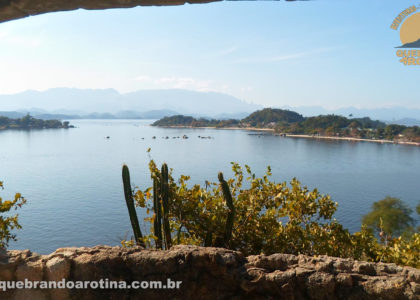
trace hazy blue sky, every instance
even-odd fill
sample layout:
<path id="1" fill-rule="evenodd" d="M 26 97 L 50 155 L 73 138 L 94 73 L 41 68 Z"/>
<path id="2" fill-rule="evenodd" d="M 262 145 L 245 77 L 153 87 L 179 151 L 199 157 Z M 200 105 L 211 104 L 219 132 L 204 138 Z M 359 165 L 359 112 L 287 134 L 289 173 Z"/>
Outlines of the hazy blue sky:
<path id="1" fill-rule="evenodd" d="M 222 2 L 203 5 L 190 5 L 171 7 L 145 7 L 100 11 L 78 11 L 47 14 L 0 24 L 0 94 L 21 92 L 28 89 L 43 90 L 54 87 L 99 88 L 114 88 L 122 93 L 142 89 L 179 88 L 227 93 L 247 101 L 270 106 L 300 106 L 319 105 L 329 108 L 353 106 L 370 108 L 397 105 L 420 108 L 420 66 L 405 66 L 398 62 L 394 47 L 400 45 L 399 33 L 390 29 L 391 22 L 400 12 L 419 1 L 371 0 L 320 0 L 297 2 Z"/>

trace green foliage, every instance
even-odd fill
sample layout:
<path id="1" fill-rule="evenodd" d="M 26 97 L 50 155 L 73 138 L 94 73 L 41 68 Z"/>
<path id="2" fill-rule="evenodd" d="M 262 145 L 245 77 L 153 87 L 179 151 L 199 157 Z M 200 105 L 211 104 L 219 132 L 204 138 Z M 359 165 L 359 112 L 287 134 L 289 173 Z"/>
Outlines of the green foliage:
<path id="1" fill-rule="evenodd" d="M 235 175 L 233 179 L 223 180 L 220 184 L 207 182 L 205 188 L 198 185 L 188 186 L 189 177 L 182 174 L 176 182 L 170 172 L 168 176 L 171 208 L 169 212 L 172 233 L 175 238 L 174 243 L 202 245 L 217 245 L 220 240 L 224 241 L 225 246 L 231 249 L 239 250 L 246 254 L 282 252 L 286 253 L 325 254 L 337 256 L 353 255 L 352 238 L 348 231 L 332 218 L 337 206 L 328 196 L 321 195 L 316 189 L 311 191 L 301 185 L 298 180 L 294 179 L 289 184 L 284 183 L 275 183 L 270 181 L 271 171 L 269 167 L 263 178 L 257 178 L 248 165 L 245 174 L 238 164 L 232 162 L 232 169 Z M 152 208 L 150 191 L 151 187 L 144 191 L 138 190 L 135 195 L 138 206 Z M 153 179 L 162 177 L 153 160 L 149 164 Z M 223 193 L 224 180 L 231 194 L 232 205 L 229 204 L 229 197 Z M 155 217 L 146 219 L 153 224 Z M 158 237 L 150 236 L 150 243 Z M 234 215 L 234 222 L 231 224 Z"/>
<path id="2" fill-rule="evenodd" d="M 275 130 L 282 133 L 299 134 L 305 134 L 314 135 L 316 134 L 328 136 L 343 136 L 359 138 L 383 139 L 392 140 L 399 140 L 419 142 L 420 140 L 420 127 L 416 126 L 409 127 L 400 125 L 392 124 L 387 125 L 383 122 L 371 120 L 369 117 L 349 119 L 341 116 L 333 115 L 319 115 L 321 116 L 309 117 L 300 123 L 291 124 L 277 123 Z"/>
<path id="3" fill-rule="evenodd" d="M 195 120 L 194 118 L 190 116 L 177 115 L 175 116 L 165 117 L 153 123 L 152 126 L 191 126 L 192 122 Z"/>
<path id="4" fill-rule="evenodd" d="M 389 241 L 388 245 L 380 247 L 378 251 L 379 256 L 378 260 L 385 262 L 395 263 L 397 264 L 411 266 L 418 268 L 420 268 L 420 233 L 414 233 L 411 237 L 407 238 L 400 237 L 392 239 Z"/>
<path id="5" fill-rule="evenodd" d="M 324 116 L 310 117 L 305 120 L 302 124 L 304 128 L 312 128 L 316 130 L 326 130 L 326 129 L 331 127 L 338 131 L 339 129 L 347 127 L 350 123 L 352 121 L 344 117 L 335 115 L 326 115 Z"/>
<path id="6" fill-rule="evenodd" d="M 26 203 L 26 198 L 22 197 L 20 193 L 16 193 L 14 199 L 15 200 L 9 200 L 3 201 L 1 197 L 0 198 L 0 248 L 6 248 L 10 240 L 16 240 L 16 235 L 11 232 L 12 230 L 17 229 L 21 229 L 21 226 L 18 221 L 18 214 L 12 215 L 4 215 L 2 214 L 7 213 L 13 209 L 15 210 L 19 208 Z M 3 182 L 0 181 L 0 189 L 3 189 Z"/>
<path id="7" fill-rule="evenodd" d="M 168 127 L 172 126 L 191 127 L 227 127 L 238 126 L 239 122 L 238 120 L 231 119 L 227 120 L 223 120 L 207 119 L 203 118 L 197 119 L 190 116 L 177 115 L 175 116 L 165 117 L 153 123 L 152 126 L 157 126 Z"/>
<path id="8" fill-rule="evenodd" d="M 386 124 L 383 122 L 377 120 L 373 120 L 368 117 L 363 117 L 365 118 L 354 118 L 350 119 L 351 123 L 349 124 L 353 124 L 353 128 L 355 123 L 358 127 L 365 129 L 382 129 L 386 127 Z"/>
<path id="9" fill-rule="evenodd" d="M 287 110 L 279 109 L 266 108 L 255 112 L 251 114 L 247 117 L 240 121 L 243 123 L 248 123 L 252 126 L 263 127 L 268 124 L 273 122 L 276 123 L 284 123 L 288 124 L 293 123 L 300 122 L 304 121 L 305 118 L 301 115 L 295 112 Z"/>
<path id="10" fill-rule="evenodd" d="M 404 127 L 401 133 L 404 137 L 406 139 L 411 141 L 415 141 L 420 142 L 420 127 L 418 126 L 413 126 L 409 127 Z"/>
<path id="11" fill-rule="evenodd" d="M 384 135 L 386 139 L 392 139 L 396 136 L 402 133 L 407 127 L 402 125 L 390 124 L 391 125 L 387 125 L 384 130 Z"/>
<path id="12" fill-rule="evenodd" d="M 241 120 L 230 119 L 226 120 L 207 119 L 203 118 L 197 119 L 190 116 L 177 115 L 169 117 L 165 117 L 153 123 L 152 126 L 176 126 L 199 127 L 216 127 L 220 128 L 225 127 L 270 127 L 272 123 L 282 123 L 289 124 L 303 121 L 305 117 L 295 112 L 287 110 L 266 108 L 265 109 L 254 112 L 247 117 Z"/>
<path id="13" fill-rule="evenodd" d="M 420 127 L 416 126 L 407 127 L 402 125 L 390 124 L 388 125 L 383 122 L 377 120 L 373 120 L 368 117 L 360 118 L 348 118 L 336 115 L 322 115 L 306 118 L 299 114 L 293 111 L 278 109 L 267 108 L 255 112 L 241 120 L 230 119 L 226 120 L 204 119 L 205 118 L 196 119 L 190 116 L 178 115 L 164 118 L 157 121 L 152 124 L 154 126 L 172 126 L 195 127 L 215 127 L 220 128 L 231 127 L 248 128 L 246 127 L 263 128 L 274 128 L 276 132 L 292 134 L 325 135 L 323 136 L 341 136 L 358 138 L 379 139 L 395 140 L 416 142 L 420 142 Z"/>
<path id="14" fill-rule="evenodd" d="M 311 134 L 309 135 L 317 134 L 331 136 L 347 136 L 363 138 L 368 137 L 372 137 L 379 138 L 379 132 L 385 128 L 386 124 L 379 121 L 374 121 L 367 117 L 363 118 L 359 118 L 349 119 L 345 117 L 336 115 L 321 115 L 319 116 L 309 117 L 297 124 L 293 124 L 289 125 L 285 124 L 279 124 L 276 126 L 276 130 L 283 133 L 300 134 Z"/>
<path id="15" fill-rule="evenodd" d="M 412 210 L 399 199 L 392 197 L 387 197 L 384 199 L 373 203 L 372 207 L 372 211 L 363 217 L 362 222 L 375 232 L 383 237 L 390 237 L 394 235 L 400 235 L 414 224 L 414 220 L 410 215 Z"/>
<path id="16" fill-rule="evenodd" d="M 401 200 L 389 197 L 373 205 L 375 211 L 380 212 L 383 219 L 381 227 L 374 221 L 372 226 L 363 224 L 360 232 L 352 234 L 333 218 L 337 206 L 328 195 L 321 195 L 317 189 L 310 190 L 294 178 L 289 182 L 276 183 L 270 180 L 271 171 L 269 166 L 263 178 L 258 178 L 246 164 L 243 169 L 238 163 L 232 163 L 233 178 L 225 180 L 223 174 L 219 173 L 219 182 L 205 182 L 204 186 L 189 184 L 189 176 L 181 175 L 176 181 L 165 164 L 160 171 L 153 160 L 148 163 L 154 185 L 143 191 L 138 188 L 134 196 L 138 206 L 146 208 L 148 214 L 153 208 L 154 214 L 144 219 L 151 224 L 154 232 L 142 238 L 146 245 L 161 248 L 162 239 L 168 239 L 157 228 L 162 228 L 158 214 L 158 203 L 163 204 L 162 190 L 167 189 L 168 206 L 167 215 L 170 225 L 171 244 L 186 244 L 224 247 L 242 252 L 246 255 L 263 253 L 267 254 L 280 253 L 315 255 L 326 255 L 372 261 L 393 262 L 399 264 L 420 267 L 420 233 L 413 233 L 406 238 L 389 236 L 386 243 L 378 241 L 374 234 L 374 230 L 379 228 L 386 229 L 395 234 L 412 222 L 406 216 L 410 211 Z M 131 246 L 130 242 L 123 241 L 123 246 Z M 398 217 L 394 218 L 394 212 Z"/>
<path id="17" fill-rule="evenodd" d="M 353 256 L 349 256 L 357 259 L 361 259 L 371 261 L 380 261 L 380 256 L 381 258 L 380 252 L 381 246 L 376 238 L 373 233 L 366 225 L 362 224 L 360 232 L 354 233 L 352 237 L 353 243 Z"/>
<path id="18" fill-rule="evenodd" d="M 363 226 L 362 232 L 364 229 L 366 234 L 371 236 L 365 239 L 369 243 L 363 248 L 367 256 L 367 260 L 388 262 L 420 268 L 420 234 L 414 230 L 414 220 L 410 215 L 412 211 L 404 202 L 397 198 L 387 197 L 381 201 L 375 202 L 372 206 L 372 211 L 363 217 Z M 374 237 L 374 233 L 379 234 L 379 238 L 380 242 Z M 420 206 L 418 204 L 417 210 Z"/>
<path id="19" fill-rule="evenodd" d="M 28 114 L 22 118 L 12 119 L 0 116 L 0 129 L 31 129 L 54 128 L 69 128 L 73 126 L 69 126 L 69 122 L 62 122 L 58 120 L 46 120 L 38 119 L 34 118 Z"/>

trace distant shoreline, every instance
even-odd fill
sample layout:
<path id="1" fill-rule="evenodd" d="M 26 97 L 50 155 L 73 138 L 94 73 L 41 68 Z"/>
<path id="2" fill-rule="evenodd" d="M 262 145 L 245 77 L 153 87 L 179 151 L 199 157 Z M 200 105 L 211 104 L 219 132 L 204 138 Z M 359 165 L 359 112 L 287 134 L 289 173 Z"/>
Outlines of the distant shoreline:
<path id="1" fill-rule="evenodd" d="M 214 127 L 199 127 L 176 125 L 178 126 L 156 126 L 162 128 L 175 128 L 196 129 L 194 128 L 201 129 L 207 129 L 230 130 L 237 130 L 254 131 L 267 132 L 271 132 L 275 135 L 293 138 L 321 139 L 328 140 L 340 140 L 354 142 L 370 142 L 384 144 L 396 144 L 403 145 L 420 146 L 420 143 L 416 142 L 398 141 L 386 140 L 382 139 L 380 140 L 372 139 L 368 139 L 348 137 L 321 136 L 317 135 L 297 134 L 289 134 L 275 133 L 274 129 L 268 128 L 241 127 L 220 127 L 222 128 Z"/>
<path id="2" fill-rule="evenodd" d="M 37 130 L 54 129 L 68 129 L 77 128 L 72 125 L 71 126 L 72 127 L 50 127 L 36 128 L 38 127 L 28 128 L 18 127 L 14 128 L 6 127 L 0 127 L 0 131 L 7 131 L 9 130 L 14 131 L 12 130 L 19 131 L 26 131 Z"/>
<path id="3" fill-rule="evenodd" d="M 384 143 L 391 144 L 398 144 L 405 145 L 420 146 L 420 143 L 416 142 L 395 141 L 380 139 L 382 140 L 366 139 L 361 138 L 345 137 L 339 137 L 321 136 L 303 135 L 299 135 L 287 134 L 284 136 L 288 137 L 297 138 L 304 138 L 319 139 L 336 140 L 340 140 L 356 142 L 370 142 L 384 144 Z"/>

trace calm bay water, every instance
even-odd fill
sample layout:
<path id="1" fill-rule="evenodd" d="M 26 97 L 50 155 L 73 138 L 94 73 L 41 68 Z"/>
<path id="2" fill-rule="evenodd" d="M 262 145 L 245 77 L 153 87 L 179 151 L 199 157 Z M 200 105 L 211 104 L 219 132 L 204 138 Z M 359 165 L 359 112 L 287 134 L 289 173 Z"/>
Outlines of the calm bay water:
<path id="1" fill-rule="evenodd" d="M 165 161 L 173 169 L 176 177 L 181 174 L 190 175 L 192 183 L 204 184 L 204 180 L 217 181 L 217 172 L 224 171 L 227 177 L 232 175 L 230 162 L 234 161 L 249 165 L 258 176 L 262 176 L 268 164 L 272 167 L 272 179 L 276 181 L 288 181 L 294 177 L 310 188 L 318 188 L 321 193 L 331 195 L 333 200 L 340 204 L 335 217 L 346 227 L 353 231 L 359 231 L 361 216 L 369 211 L 372 203 L 389 195 L 401 198 L 413 208 L 419 202 L 420 148 L 412 146 L 340 141 L 324 141 L 251 135 L 246 131 L 203 129 L 167 129 L 151 127 L 149 121 L 117 120 L 80 120 L 70 122 L 78 128 L 66 130 L 14 131 L 0 131 L 0 180 L 4 181 L 5 190 L 0 192 L 3 199 L 9 199 L 16 192 L 21 192 L 29 202 L 19 211 L 22 230 L 17 231 L 18 241 L 10 244 L 11 249 L 29 249 L 42 253 L 48 253 L 59 247 L 72 246 L 91 246 L 99 244 L 117 245 L 121 239 L 131 235 L 130 223 L 124 200 L 121 179 L 121 165 L 126 162 L 130 169 L 132 182 L 144 189 L 151 185 L 146 149 L 152 147 L 151 155 L 159 165 Z M 187 134 L 190 139 L 172 139 Z M 199 135 L 212 137 L 212 139 L 198 139 Z M 140 219 L 144 218 L 144 212 L 138 210 Z"/>

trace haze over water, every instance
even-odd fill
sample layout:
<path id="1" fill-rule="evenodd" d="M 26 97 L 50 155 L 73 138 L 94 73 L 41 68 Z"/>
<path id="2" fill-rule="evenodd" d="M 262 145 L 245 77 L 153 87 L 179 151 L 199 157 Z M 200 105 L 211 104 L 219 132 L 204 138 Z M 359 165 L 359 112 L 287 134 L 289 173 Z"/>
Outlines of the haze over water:
<path id="1" fill-rule="evenodd" d="M 368 212 L 372 203 L 389 195 L 400 198 L 414 208 L 420 199 L 418 192 L 420 168 L 420 147 L 387 144 L 286 138 L 275 136 L 259 136 L 247 131 L 207 129 L 165 129 L 148 126 L 151 121 L 141 120 L 74 120 L 75 129 L 28 131 L 0 131 L 0 180 L 4 181 L 5 190 L 1 192 L 2 199 L 10 199 L 15 192 L 21 192 L 29 202 L 19 211 L 22 230 L 17 231 L 18 241 L 10 244 L 10 249 L 30 249 L 35 252 L 48 253 L 60 247 L 73 246 L 91 246 L 99 244 L 117 245 L 122 238 L 131 236 L 131 229 L 122 189 L 121 167 L 124 162 L 130 167 L 132 183 L 144 189 L 151 186 L 148 164 L 149 158 L 146 152 L 150 146 L 152 158 L 160 165 L 164 161 L 173 169 L 176 179 L 180 174 L 191 175 L 191 183 L 203 184 L 205 180 L 217 181 L 217 173 L 222 170 L 227 178 L 232 176 L 230 161 L 249 164 L 258 177 L 263 175 L 268 164 L 272 167 L 272 180 L 277 182 L 288 181 L 295 177 L 310 188 L 317 188 L 323 194 L 329 194 L 340 205 L 334 217 L 352 232 L 359 230 L 362 215 Z M 186 134 L 190 139 L 172 139 Z M 143 220 L 144 212 L 139 209 L 139 220 Z M 212 136 L 212 139 L 200 139 L 199 136 Z"/>

